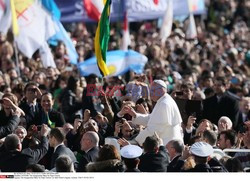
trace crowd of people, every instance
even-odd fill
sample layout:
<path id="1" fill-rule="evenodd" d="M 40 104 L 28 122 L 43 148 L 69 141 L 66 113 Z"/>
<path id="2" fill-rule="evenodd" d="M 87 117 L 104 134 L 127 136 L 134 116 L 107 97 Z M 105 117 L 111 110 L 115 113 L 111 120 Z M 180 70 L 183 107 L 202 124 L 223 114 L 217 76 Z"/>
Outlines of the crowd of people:
<path id="1" fill-rule="evenodd" d="M 57 46 L 51 48 L 57 68 L 45 68 L 41 66 L 40 56 L 37 51 L 30 60 L 14 49 L 13 36 L 10 31 L 6 36 L 0 33 L 0 95 L 1 99 L 0 124 L 0 172 L 43 172 L 47 171 L 58 172 L 244 172 L 250 169 L 250 31 L 250 3 L 245 0 L 211 0 L 206 2 L 208 11 L 205 18 L 203 15 L 196 16 L 197 38 L 189 40 L 185 38 L 186 21 L 181 22 L 175 21 L 171 35 L 165 42 L 161 42 L 156 20 L 130 23 L 130 35 L 131 41 L 130 48 L 148 57 L 148 62 L 144 69 L 144 73 L 139 75 L 133 72 L 129 72 L 121 76 L 101 78 L 94 74 L 84 77 L 80 77 L 77 67 L 70 63 L 64 43 L 59 41 Z M 94 24 L 75 23 L 67 25 L 81 62 L 94 55 Z M 111 23 L 109 50 L 118 50 L 122 39 L 118 23 Z"/>

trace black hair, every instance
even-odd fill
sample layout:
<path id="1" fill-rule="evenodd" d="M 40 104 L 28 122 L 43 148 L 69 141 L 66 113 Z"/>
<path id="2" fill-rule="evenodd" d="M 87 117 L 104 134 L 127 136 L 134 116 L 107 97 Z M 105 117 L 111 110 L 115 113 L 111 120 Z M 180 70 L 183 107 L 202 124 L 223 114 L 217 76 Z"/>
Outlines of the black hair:
<path id="1" fill-rule="evenodd" d="M 50 137 L 54 137 L 59 143 L 62 143 L 64 141 L 65 137 L 65 136 L 60 129 L 57 128 L 53 128 L 50 133 Z"/>

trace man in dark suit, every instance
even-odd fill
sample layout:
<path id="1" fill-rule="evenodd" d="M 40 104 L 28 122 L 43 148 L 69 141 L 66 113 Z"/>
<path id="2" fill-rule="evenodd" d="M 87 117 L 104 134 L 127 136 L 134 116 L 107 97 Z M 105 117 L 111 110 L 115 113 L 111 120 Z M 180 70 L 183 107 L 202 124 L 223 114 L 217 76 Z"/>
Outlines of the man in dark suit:
<path id="1" fill-rule="evenodd" d="M 184 145 L 182 141 L 180 140 L 172 140 L 167 143 L 166 148 L 168 151 L 170 159 L 170 162 L 167 168 L 167 172 L 179 172 L 181 171 L 184 164 L 184 160 L 181 159 L 182 153 L 184 149 Z"/>
<path id="2" fill-rule="evenodd" d="M 24 101 L 23 99 L 19 106 L 25 113 L 25 119 L 27 124 L 27 128 L 29 128 L 31 124 L 37 125 L 37 120 L 39 120 L 39 115 L 42 109 L 40 104 L 37 102 L 37 98 L 40 98 L 42 94 L 40 90 L 35 82 L 30 82 L 25 86 L 24 91 L 25 97 Z"/>
<path id="3" fill-rule="evenodd" d="M 20 140 L 18 136 L 14 134 L 11 134 L 7 136 L 4 142 L 4 151 L 0 153 L 0 170 L 3 172 L 25 172 L 27 166 L 32 164 L 36 164 L 46 152 L 48 148 L 48 141 L 46 141 L 46 137 L 49 131 L 48 127 L 44 126 L 41 128 L 42 144 L 39 148 L 33 150 L 25 148 L 27 149 L 22 150 L 22 145 Z"/>
<path id="4" fill-rule="evenodd" d="M 142 172 L 165 172 L 167 171 L 167 167 L 169 163 L 169 157 L 167 153 L 166 149 L 164 146 L 160 146 L 162 141 L 163 140 L 161 140 L 155 136 L 150 136 L 146 138 L 143 144 L 144 152 L 144 154 L 140 157 L 139 170 Z"/>
<path id="5" fill-rule="evenodd" d="M 63 155 L 68 155 L 76 167 L 77 162 L 74 154 L 69 148 L 65 146 L 63 142 L 65 138 L 65 137 L 61 130 L 57 128 L 53 128 L 50 133 L 49 138 L 49 142 L 50 146 L 54 148 L 54 153 L 52 154 L 51 163 L 51 168 L 54 168 L 55 166 L 56 159 Z"/>
<path id="6" fill-rule="evenodd" d="M 233 129 L 237 128 L 238 123 L 237 122 L 237 117 L 239 110 L 239 101 L 236 96 L 231 93 L 227 91 L 228 83 L 225 77 L 217 77 L 214 84 L 215 95 L 203 101 L 203 118 L 205 118 L 209 120 L 213 123 L 217 125 L 220 117 L 225 116 L 229 117 L 233 123 Z"/>
<path id="7" fill-rule="evenodd" d="M 93 131 L 88 131 L 82 136 L 81 143 L 81 150 L 84 151 L 84 152 L 81 158 L 80 159 L 77 172 L 85 172 L 86 170 L 86 166 L 89 162 L 93 162 L 97 160 L 99 152 L 99 146 L 98 148 L 99 142 L 99 137 L 97 133 Z"/>

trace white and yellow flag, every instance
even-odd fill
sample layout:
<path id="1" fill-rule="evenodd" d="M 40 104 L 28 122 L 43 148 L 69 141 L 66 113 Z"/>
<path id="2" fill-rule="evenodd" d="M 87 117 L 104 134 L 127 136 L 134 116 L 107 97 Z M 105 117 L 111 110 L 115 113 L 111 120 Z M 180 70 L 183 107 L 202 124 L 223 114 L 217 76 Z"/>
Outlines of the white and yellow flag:
<path id="1" fill-rule="evenodd" d="M 7 10 L 8 13 L 11 14 L 12 30 L 15 37 L 15 41 L 19 50 L 26 56 L 29 58 L 31 58 L 35 51 L 40 50 L 43 54 L 49 54 L 49 56 L 41 56 L 43 65 L 46 67 L 49 66 L 56 67 L 50 49 L 45 44 L 49 38 L 53 36 L 56 32 L 54 24 L 51 16 L 41 5 L 40 1 L 36 0 L 8 0 L 8 3 L 6 1 L 6 6 L 9 3 L 10 10 Z"/>

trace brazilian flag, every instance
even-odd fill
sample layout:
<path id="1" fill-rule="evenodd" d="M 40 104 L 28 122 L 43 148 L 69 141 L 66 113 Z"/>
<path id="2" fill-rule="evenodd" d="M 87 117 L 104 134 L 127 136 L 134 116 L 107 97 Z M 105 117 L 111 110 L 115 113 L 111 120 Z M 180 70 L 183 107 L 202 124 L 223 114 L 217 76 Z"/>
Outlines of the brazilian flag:
<path id="1" fill-rule="evenodd" d="M 98 23 L 98 25 L 95 36 L 95 52 L 97 60 L 98 67 L 102 76 L 106 76 L 109 75 L 109 71 L 106 64 L 106 53 L 108 48 L 108 44 L 110 35 L 110 16 L 111 0 L 106 0 L 104 8 L 100 19 Z"/>

